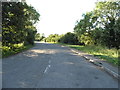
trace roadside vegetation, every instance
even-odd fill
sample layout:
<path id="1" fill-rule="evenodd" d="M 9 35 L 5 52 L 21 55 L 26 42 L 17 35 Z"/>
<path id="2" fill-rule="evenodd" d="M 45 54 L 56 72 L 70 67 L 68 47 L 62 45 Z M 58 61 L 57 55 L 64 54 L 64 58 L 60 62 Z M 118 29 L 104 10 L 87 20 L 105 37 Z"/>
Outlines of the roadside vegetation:
<path id="1" fill-rule="evenodd" d="M 2 57 L 6 57 L 17 53 L 27 49 L 33 46 L 34 45 L 35 35 L 37 32 L 35 25 L 39 20 L 39 16 L 40 16 L 38 12 L 36 11 L 34 7 L 28 5 L 24 2 L 2 2 L 2 36 L 1 34 L 2 40 Z"/>
<path id="2" fill-rule="evenodd" d="M 13 55 L 14 55 L 25 50 L 27 50 L 33 47 L 35 45 L 26 45 L 26 46 L 22 43 L 20 44 L 15 44 L 12 46 L 12 50 L 11 48 L 7 46 L 3 46 L 2 49 L 2 56 L 3 58 L 6 57 Z"/>
<path id="3" fill-rule="evenodd" d="M 120 48 L 120 15 L 119 17 L 120 9 L 120 1 L 113 2 L 109 1 L 100 1 L 102 2 L 97 2 L 96 5 L 95 9 L 90 12 L 84 13 L 81 19 L 77 21 L 74 28 L 74 32 L 73 33 L 69 32 L 63 35 L 59 35 L 55 34 L 53 36 L 53 34 L 49 36 L 45 39 L 44 40 L 48 42 L 61 43 L 65 44 L 69 44 L 68 46 L 72 47 L 77 49 L 94 55 L 106 60 L 107 61 L 114 64 L 114 65 L 118 65 L 120 66 L 119 54 Z"/>
<path id="4" fill-rule="evenodd" d="M 99 58 L 107 61 L 108 62 L 113 64 L 117 66 L 117 65 L 120 66 L 120 63 L 118 63 L 118 59 L 119 61 L 118 56 L 118 50 L 114 48 L 110 49 L 106 48 L 108 47 L 96 46 L 87 46 L 73 45 L 66 45 L 72 48 L 74 48 L 78 50 L 82 51 L 86 53 L 91 54 Z"/>

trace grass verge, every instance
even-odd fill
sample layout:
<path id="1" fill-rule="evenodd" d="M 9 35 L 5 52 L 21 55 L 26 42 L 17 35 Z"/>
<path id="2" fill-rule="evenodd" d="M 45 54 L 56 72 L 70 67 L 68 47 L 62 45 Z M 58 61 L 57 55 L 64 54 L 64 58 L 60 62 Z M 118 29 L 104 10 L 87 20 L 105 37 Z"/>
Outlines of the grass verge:
<path id="1" fill-rule="evenodd" d="M 75 45 L 71 45 L 67 44 L 57 43 L 58 44 L 68 46 L 75 49 L 82 51 L 86 53 L 91 54 L 97 57 L 110 63 L 116 66 L 120 66 L 120 62 L 118 56 L 119 55 L 118 52 L 120 52 L 120 50 L 116 50 L 115 48 L 109 49 L 107 47 L 97 46 L 87 46 Z"/>
<path id="2" fill-rule="evenodd" d="M 28 45 L 24 46 L 21 42 L 21 44 L 14 44 L 13 47 L 14 49 L 9 48 L 11 47 L 3 46 L 2 49 L 2 58 L 5 58 L 16 54 L 29 49 L 33 47 L 35 45 Z"/>

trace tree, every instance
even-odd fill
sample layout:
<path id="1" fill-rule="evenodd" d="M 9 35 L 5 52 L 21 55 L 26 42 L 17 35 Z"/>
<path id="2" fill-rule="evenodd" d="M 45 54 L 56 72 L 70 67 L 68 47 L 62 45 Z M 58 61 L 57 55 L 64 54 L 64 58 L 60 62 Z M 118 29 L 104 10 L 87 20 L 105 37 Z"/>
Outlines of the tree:
<path id="1" fill-rule="evenodd" d="M 35 38 L 36 41 L 41 41 L 45 38 L 44 34 L 36 33 Z"/>
<path id="2" fill-rule="evenodd" d="M 89 44 L 93 44 L 94 42 L 94 40 L 92 36 L 92 32 L 95 28 L 96 24 L 96 20 L 97 18 L 94 14 L 94 12 L 90 11 L 92 12 L 88 12 L 85 14 L 83 14 L 83 19 L 82 19 L 78 22 L 77 23 L 75 27 L 74 26 L 74 31 L 75 33 L 78 37 L 80 43 L 83 43 L 87 45 Z"/>
<path id="3" fill-rule="evenodd" d="M 113 47 L 117 48 L 118 50 L 120 47 L 120 38 L 119 40 L 120 34 L 120 29 L 119 25 L 120 21 L 120 1 L 113 2 L 107 1 L 103 1 L 105 2 L 99 2 L 96 4 L 96 8 L 92 11 L 85 14 L 83 14 L 83 19 L 82 19 L 79 21 L 77 23 L 74 28 L 74 31 L 77 36 L 78 36 L 79 40 L 79 42 L 84 42 L 86 44 L 92 44 L 99 45 L 97 44 L 104 45 L 110 48 Z"/>
<path id="4" fill-rule="evenodd" d="M 103 2 L 99 2 L 97 3 L 95 11 L 98 16 L 99 14 L 99 21 L 98 19 L 99 23 L 103 26 L 104 32 L 103 30 L 103 35 L 102 35 L 104 39 L 102 40 L 107 43 L 104 44 L 110 48 L 113 47 L 119 48 L 120 43 L 118 45 L 118 42 L 120 42 L 119 39 L 118 39 L 120 36 L 119 31 L 120 27 L 117 26 L 118 22 L 120 23 L 119 19 L 120 7 L 120 1 L 113 2 L 107 1 Z"/>
<path id="5" fill-rule="evenodd" d="M 35 27 L 34 26 L 35 23 L 39 20 L 39 16 L 40 16 L 38 12 L 31 6 L 29 6 L 25 3 L 19 2 L 2 2 L 2 42 L 3 46 L 11 46 L 13 44 L 23 43 L 26 44 L 34 44 L 34 38 L 35 34 L 37 31 Z"/>
<path id="6" fill-rule="evenodd" d="M 76 35 L 73 33 L 69 32 L 67 33 L 63 36 L 60 38 L 59 42 L 69 44 L 78 44 L 78 39 Z"/>
<path id="7" fill-rule="evenodd" d="M 58 42 L 59 38 L 59 35 L 57 34 L 50 34 L 45 40 L 48 42 Z"/>

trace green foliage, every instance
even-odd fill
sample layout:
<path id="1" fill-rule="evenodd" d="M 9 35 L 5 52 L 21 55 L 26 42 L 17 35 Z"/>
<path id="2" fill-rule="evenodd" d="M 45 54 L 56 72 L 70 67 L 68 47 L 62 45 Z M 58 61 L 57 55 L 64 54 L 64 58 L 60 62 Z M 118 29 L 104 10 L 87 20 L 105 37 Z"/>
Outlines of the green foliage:
<path id="1" fill-rule="evenodd" d="M 67 33 L 59 39 L 60 44 L 61 43 L 72 44 L 78 44 L 78 39 L 76 35 L 73 33 L 69 32 Z"/>
<path id="2" fill-rule="evenodd" d="M 22 43 L 18 44 L 13 44 L 13 48 L 15 49 L 11 49 L 11 48 L 7 46 L 3 46 L 2 49 L 2 56 L 3 58 L 16 54 L 20 52 L 28 49 L 34 46 L 32 45 L 23 46 L 25 45 Z"/>
<path id="3" fill-rule="evenodd" d="M 36 33 L 35 38 L 36 41 L 41 41 L 45 38 L 44 34 L 41 35 L 40 33 Z"/>
<path id="4" fill-rule="evenodd" d="M 46 38 L 43 40 L 46 42 L 54 42 L 54 43 L 59 41 L 59 39 L 63 36 L 61 35 L 55 34 L 51 34 Z"/>
<path id="5" fill-rule="evenodd" d="M 31 6 L 30 6 L 25 3 L 19 2 L 2 2 L 2 45 L 3 53 L 3 57 L 6 56 L 8 56 L 19 52 L 27 48 L 27 46 L 30 46 L 34 44 L 35 35 L 37 31 L 35 26 L 33 25 L 39 20 L 39 16 L 40 16 L 38 12 Z M 22 46 L 21 44 L 22 42 Z"/>
<path id="6" fill-rule="evenodd" d="M 84 43 L 86 45 L 92 45 L 94 42 L 90 36 L 86 33 L 84 34 L 82 34 L 80 38 L 81 43 Z"/>
<path id="7" fill-rule="evenodd" d="M 78 36 L 79 40 L 80 43 L 84 43 L 85 45 L 89 45 L 94 43 L 93 37 L 92 36 L 92 32 L 94 28 L 96 25 L 97 24 L 94 24 L 97 18 L 94 14 L 94 12 L 90 11 L 92 12 L 89 12 L 85 14 L 83 14 L 83 19 L 82 19 L 78 22 L 77 23 L 75 27 L 74 26 L 74 31 L 77 36 Z"/>
<path id="8" fill-rule="evenodd" d="M 29 6 L 25 3 L 19 2 L 2 2 L 2 42 L 3 46 L 10 46 L 12 44 L 25 43 L 33 44 L 35 33 L 37 32 L 35 27 L 34 26 L 35 23 L 39 20 L 39 16 L 40 16 L 38 12 L 31 6 Z"/>
<path id="9" fill-rule="evenodd" d="M 74 28 L 75 35 L 76 34 L 78 36 L 79 40 L 79 42 L 83 42 L 86 45 L 92 44 L 93 45 L 101 45 L 106 46 L 110 48 L 114 48 L 114 47 L 118 49 L 120 48 L 120 18 L 119 14 L 120 12 L 120 1 L 113 2 L 105 1 L 103 2 L 98 2 L 96 5 L 96 7 L 93 11 L 89 12 L 85 13 L 87 14 L 83 14 L 83 20 L 82 18 L 79 22 L 78 20 Z"/>

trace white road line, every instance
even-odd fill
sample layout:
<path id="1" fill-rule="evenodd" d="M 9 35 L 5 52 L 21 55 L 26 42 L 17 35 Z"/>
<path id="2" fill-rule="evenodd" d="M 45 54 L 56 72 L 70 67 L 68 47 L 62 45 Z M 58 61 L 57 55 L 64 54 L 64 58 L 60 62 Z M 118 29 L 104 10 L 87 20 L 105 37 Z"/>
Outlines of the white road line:
<path id="1" fill-rule="evenodd" d="M 49 67 L 50 69 L 51 65 L 48 65 L 45 70 L 44 72 L 45 74 L 48 70 Z"/>

